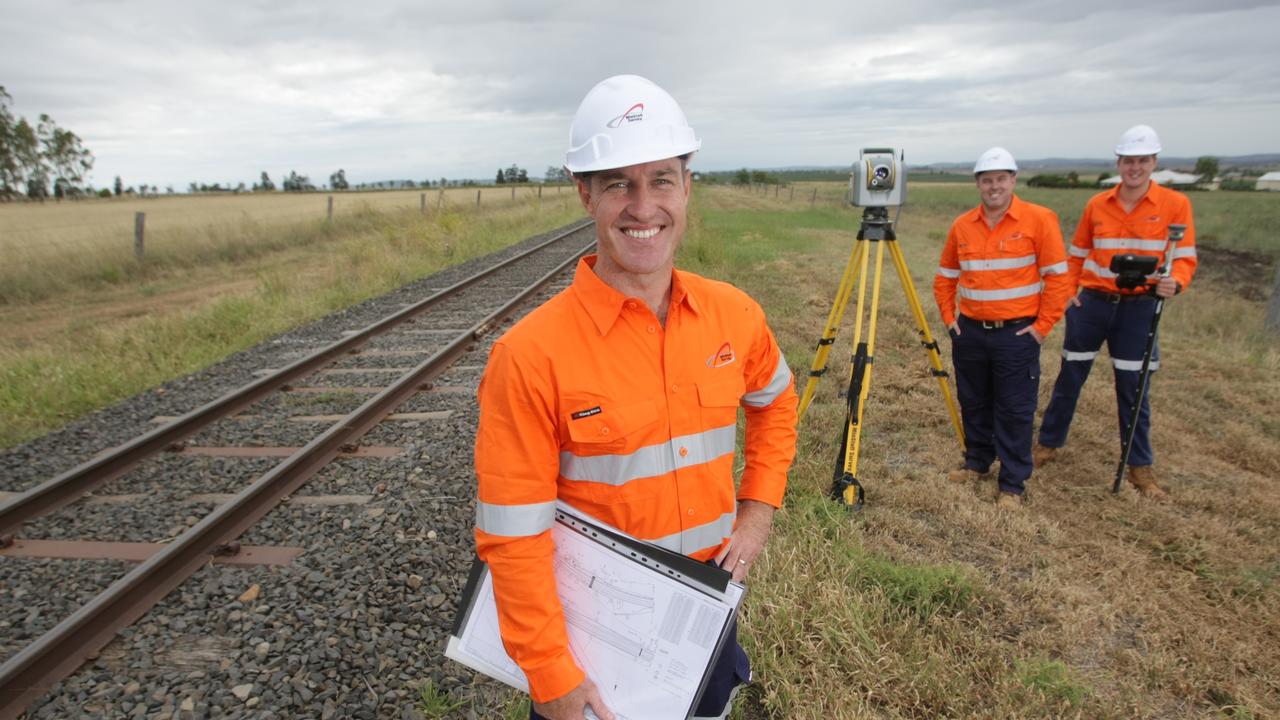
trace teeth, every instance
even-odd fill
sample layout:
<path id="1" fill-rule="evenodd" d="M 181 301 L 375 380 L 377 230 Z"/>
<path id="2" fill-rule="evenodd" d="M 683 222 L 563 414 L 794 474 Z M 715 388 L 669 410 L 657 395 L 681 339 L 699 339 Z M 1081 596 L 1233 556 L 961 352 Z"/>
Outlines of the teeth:
<path id="1" fill-rule="evenodd" d="M 660 232 L 658 228 L 647 230 L 639 230 L 627 229 L 623 230 L 624 234 L 630 237 L 638 239 L 648 239 L 653 237 Z"/>

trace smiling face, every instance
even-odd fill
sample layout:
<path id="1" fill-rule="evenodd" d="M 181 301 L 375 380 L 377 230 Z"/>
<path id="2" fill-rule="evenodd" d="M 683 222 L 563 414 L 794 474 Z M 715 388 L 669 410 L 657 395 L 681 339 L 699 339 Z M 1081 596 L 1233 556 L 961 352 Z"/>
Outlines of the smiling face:
<path id="1" fill-rule="evenodd" d="M 1157 165 L 1157 157 L 1153 155 L 1146 155 L 1142 156 L 1117 156 L 1117 168 L 1121 177 L 1122 184 L 1126 189 L 1136 191 L 1145 191 L 1151 176 Z"/>
<path id="2" fill-rule="evenodd" d="M 1016 182 L 1016 174 L 1007 170 L 994 170 L 979 173 L 976 178 L 976 184 L 979 190 L 982 204 L 988 213 L 1000 213 L 1007 209 L 1011 203 Z"/>
<path id="3" fill-rule="evenodd" d="M 690 189 L 690 174 L 680 157 L 595 172 L 585 180 L 577 179 L 577 186 L 582 203 L 595 222 L 599 255 L 594 271 L 606 282 L 624 291 L 636 286 L 670 281 L 674 256 L 686 230 L 686 212 Z"/>

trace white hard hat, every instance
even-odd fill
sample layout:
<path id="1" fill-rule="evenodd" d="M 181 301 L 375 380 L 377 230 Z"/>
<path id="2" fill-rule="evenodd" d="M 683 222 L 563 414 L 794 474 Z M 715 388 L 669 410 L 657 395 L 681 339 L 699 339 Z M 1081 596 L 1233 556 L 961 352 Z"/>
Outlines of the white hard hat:
<path id="1" fill-rule="evenodd" d="M 1120 156 L 1140 156 L 1155 155 L 1161 152 L 1162 148 L 1158 135 L 1152 127 L 1145 125 L 1135 125 L 1124 132 L 1115 148 L 1115 155 Z"/>
<path id="2" fill-rule="evenodd" d="M 565 166 L 572 174 L 623 167 L 685 155 L 699 149 L 701 144 L 676 101 L 664 90 L 645 78 L 633 75 L 617 75 L 602 81 L 589 91 L 578 108 L 570 127 L 570 145 L 565 158 Z"/>
<path id="3" fill-rule="evenodd" d="M 983 153 L 976 161 L 973 172 L 976 175 L 984 172 L 996 170 L 1005 170 L 1015 173 L 1017 172 L 1017 166 L 1013 156 L 1009 151 L 1001 147 L 992 147 Z"/>

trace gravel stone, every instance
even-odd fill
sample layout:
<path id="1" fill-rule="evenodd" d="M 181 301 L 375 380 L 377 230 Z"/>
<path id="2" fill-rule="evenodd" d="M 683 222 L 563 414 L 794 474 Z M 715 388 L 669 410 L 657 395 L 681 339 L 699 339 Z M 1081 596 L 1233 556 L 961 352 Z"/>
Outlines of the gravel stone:
<path id="1" fill-rule="evenodd" d="M 472 560 L 475 486 L 471 461 L 476 423 L 475 393 L 490 344 L 516 320 L 512 317 L 493 328 L 425 391 L 412 396 L 396 412 L 448 412 L 442 419 L 384 422 L 373 428 L 359 444 L 400 448 L 389 458 L 337 458 L 246 532 L 239 543 L 302 548 L 293 564 L 273 567 L 207 564 L 28 710 L 28 717 L 416 718 L 417 685 L 428 680 L 470 706 L 474 717 L 495 717 L 505 691 L 443 658 L 443 649 Z M 153 428 L 157 415 L 181 415 L 253 380 L 258 369 L 280 368 L 473 272 L 543 241 L 545 236 L 442 272 L 283 334 L 187 377 L 179 378 L 67 425 L 54 433 L 0 453 L 0 491 L 22 491 Z M 213 457 L 182 452 L 152 457 L 83 500 L 24 526 L 23 537 L 162 543 L 185 531 L 219 504 L 197 496 L 236 493 L 278 464 L 279 458 Z M 0 565 L 0 661 L 7 659 L 120 577 L 133 566 L 116 562 L 11 559 Z M 318 373 L 294 385 L 327 391 L 277 393 L 187 438 L 185 446 L 302 446 L 328 425 L 289 417 L 348 413 L 371 396 L 341 388 L 385 384 L 393 373 Z M 339 370 L 414 367 L 428 355 L 432 334 L 405 332 L 378 338 L 332 365 Z M 469 309 L 495 300 L 487 290 L 467 294 L 431 316 L 462 330 Z M 366 501 L 335 505 L 304 502 L 309 495 L 371 495 Z M 567 286 L 572 273 L 563 273 L 554 285 L 531 298 L 530 308 Z M 424 330 L 433 323 L 425 316 L 404 330 Z M 108 502 L 127 495 L 141 495 L 141 502 Z"/>

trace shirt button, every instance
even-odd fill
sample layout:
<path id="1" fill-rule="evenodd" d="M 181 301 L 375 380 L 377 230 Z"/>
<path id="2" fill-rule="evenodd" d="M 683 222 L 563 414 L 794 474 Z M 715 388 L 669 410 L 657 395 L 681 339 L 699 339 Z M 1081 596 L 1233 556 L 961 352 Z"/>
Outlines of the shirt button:
<path id="1" fill-rule="evenodd" d="M 635 302 L 631 301 L 627 301 L 624 306 L 628 309 L 633 309 L 636 307 Z"/>
<path id="2" fill-rule="evenodd" d="M 603 435 L 608 435 L 610 431 L 608 427 L 602 427 L 600 430 L 600 434 Z"/>
<path id="3" fill-rule="evenodd" d="M 694 509 L 690 508 L 689 510 L 688 508 L 687 514 L 691 516 L 694 514 Z"/>
<path id="4" fill-rule="evenodd" d="M 656 327 L 651 325 L 647 327 L 647 331 L 651 334 L 652 334 L 656 333 Z"/>
<path id="5" fill-rule="evenodd" d="M 680 456 L 683 457 L 687 457 L 688 453 L 688 451 L 687 447 L 681 447 L 679 451 Z"/>
<path id="6" fill-rule="evenodd" d="M 678 391 L 678 385 L 674 384 L 673 383 L 670 387 L 670 391 L 674 393 Z"/>

